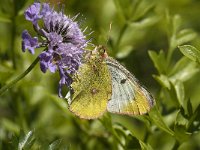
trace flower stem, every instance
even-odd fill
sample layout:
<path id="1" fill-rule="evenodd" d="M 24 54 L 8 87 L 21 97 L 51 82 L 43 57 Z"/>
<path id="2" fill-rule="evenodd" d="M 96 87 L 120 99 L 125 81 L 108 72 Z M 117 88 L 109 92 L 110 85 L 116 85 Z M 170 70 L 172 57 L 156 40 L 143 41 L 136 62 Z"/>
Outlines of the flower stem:
<path id="1" fill-rule="evenodd" d="M 38 62 L 39 61 L 39 57 L 37 57 L 34 61 L 27 69 L 28 70 L 24 70 L 26 71 L 24 72 L 17 77 L 12 81 L 6 85 L 1 88 L 0 91 L 0 95 L 2 95 L 5 91 L 9 89 L 15 84 L 27 75 L 34 67 Z"/>

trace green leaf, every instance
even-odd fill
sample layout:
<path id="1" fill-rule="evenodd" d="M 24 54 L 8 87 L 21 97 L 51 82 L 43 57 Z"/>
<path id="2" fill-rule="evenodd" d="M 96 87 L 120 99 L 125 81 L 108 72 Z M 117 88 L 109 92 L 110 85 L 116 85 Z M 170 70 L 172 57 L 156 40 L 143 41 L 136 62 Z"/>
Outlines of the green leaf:
<path id="1" fill-rule="evenodd" d="M 185 45 L 181 46 L 178 46 L 178 47 L 183 54 L 187 57 L 193 61 L 200 63 L 200 51 L 194 47 L 190 45 Z"/>
<path id="2" fill-rule="evenodd" d="M 188 58 L 184 57 L 183 56 L 180 60 L 179 59 L 177 63 L 176 61 L 176 63 L 168 75 L 171 76 L 172 76 L 181 71 L 184 70 L 187 65 L 190 64 L 190 60 Z"/>
<path id="3" fill-rule="evenodd" d="M 172 19 L 173 29 L 174 34 L 177 34 L 175 33 L 179 30 L 182 20 L 180 16 L 181 15 L 174 15 Z"/>
<path id="4" fill-rule="evenodd" d="M 1 123 L 6 130 L 7 128 L 7 130 L 12 132 L 16 134 L 18 134 L 20 130 L 20 129 L 19 125 L 15 123 L 11 120 L 4 118 L 1 120 Z"/>
<path id="5" fill-rule="evenodd" d="M 169 80 L 168 77 L 162 74 L 159 76 L 153 75 L 153 76 L 160 84 L 161 85 L 163 86 L 161 87 L 167 88 L 169 91 L 171 89 L 171 85 Z"/>
<path id="6" fill-rule="evenodd" d="M 61 144 L 61 140 L 59 139 L 54 141 L 49 145 L 49 146 L 48 150 L 59 150 L 60 144 Z"/>
<path id="7" fill-rule="evenodd" d="M 182 81 L 183 82 L 184 82 L 190 79 L 197 73 L 200 71 L 199 67 L 198 69 L 196 63 L 192 62 L 189 62 L 184 65 L 186 66 L 182 66 L 182 69 L 179 69 L 175 71 L 175 69 L 173 72 L 174 74 L 170 76 L 170 81 L 174 82 L 173 83 L 177 81 L 178 80 Z"/>
<path id="8" fill-rule="evenodd" d="M 20 136 L 18 147 L 19 150 L 29 150 L 32 146 L 34 144 L 35 138 L 33 134 L 33 131 L 30 131 L 25 135 L 23 131 L 21 131 Z"/>
<path id="9" fill-rule="evenodd" d="M 151 17 L 145 18 L 139 21 L 135 22 L 131 22 L 129 25 L 134 28 L 137 29 L 135 28 L 139 29 L 143 29 L 149 26 L 151 26 L 155 24 L 157 21 L 158 23 L 159 18 L 157 16 L 153 16 Z"/>
<path id="10" fill-rule="evenodd" d="M 174 135 L 174 132 L 167 126 L 163 120 L 161 115 L 156 106 L 154 108 L 153 107 L 149 113 L 150 117 L 150 118 L 155 124 L 157 127 L 164 131 L 172 136 Z"/>
<path id="11" fill-rule="evenodd" d="M 200 127 L 200 116 L 199 118 L 200 114 L 200 103 L 197 108 L 195 110 L 193 114 L 189 119 L 188 127 L 187 125 L 188 130 L 193 130 L 195 133 L 195 131 L 199 131 Z"/>
<path id="12" fill-rule="evenodd" d="M 186 141 L 190 138 L 191 134 L 192 133 L 186 132 L 186 130 L 185 126 L 176 124 L 174 128 L 175 134 L 175 136 L 178 141 L 182 143 Z"/>
<path id="13" fill-rule="evenodd" d="M 124 10 L 122 7 L 121 3 L 120 5 L 120 0 L 114 0 L 114 3 L 117 11 L 120 19 L 121 19 L 122 22 L 125 22 L 126 20 L 126 18 L 123 10 Z"/>
<path id="14" fill-rule="evenodd" d="M 166 64 L 167 66 L 165 55 L 163 51 L 161 50 L 158 55 L 155 51 L 148 51 L 150 57 L 153 62 L 155 67 L 158 71 L 160 74 L 165 73 L 167 67 Z"/>
<path id="15" fill-rule="evenodd" d="M 129 147 L 132 148 L 133 144 L 131 143 L 134 143 L 134 149 L 136 148 L 140 148 L 139 140 L 136 138 L 132 132 L 120 124 L 114 124 L 113 126 L 120 139 L 121 143 L 123 143 L 124 147 L 130 148 Z M 129 142 L 131 145 L 131 147 L 130 147 Z"/>
<path id="16" fill-rule="evenodd" d="M 118 51 L 116 55 L 116 56 L 118 59 L 122 59 L 128 56 L 133 50 L 133 46 L 129 45 L 125 45 L 127 46 L 122 46 L 124 47 L 121 46 Z"/>
<path id="17" fill-rule="evenodd" d="M 188 42 L 192 41 L 197 35 L 193 30 L 189 29 L 184 29 L 180 31 L 177 35 L 177 44 L 180 45 L 181 45 Z"/>
<path id="18" fill-rule="evenodd" d="M 1 13 L 0 16 L 0 22 L 5 23 L 11 23 L 11 19 L 2 15 Z"/>
<path id="19" fill-rule="evenodd" d="M 192 104 L 190 98 L 187 102 L 187 110 L 188 116 L 192 116 L 193 112 Z"/>
<path id="20" fill-rule="evenodd" d="M 141 146 L 141 149 L 144 150 L 153 150 L 153 149 L 150 144 L 147 143 L 147 144 L 140 140 L 139 142 Z"/>
<path id="21" fill-rule="evenodd" d="M 169 50 L 173 51 L 177 46 L 177 41 L 176 37 L 177 39 L 176 35 L 180 27 L 181 23 L 181 17 L 178 15 L 173 16 L 172 19 L 169 15 L 169 19 L 168 23 L 169 21 L 169 27 L 167 28 L 171 28 L 173 29 L 169 29 L 172 31 L 170 36 L 170 40 L 169 38 L 170 42 L 169 44 L 170 46 Z"/>
<path id="22" fill-rule="evenodd" d="M 133 18 L 132 16 L 131 21 L 136 21 L 142 18 L 144 18 L 144 16 L 148 13 L 154 8 L 155 4 L 149 1 L 144 0 L 140 0 L 139 2 L 138 0 L 137 8 L 136 6 L 135 10 L 133 14 Z"/>
<path id="23" fill-rule="evenodd" d="M 178 100 L 180 105 L 183 106 L 184 106 L 185 94 L 184 86 L 182 82 L 180 80 L 176 80 L 175 83 L 173 83 L 176 93 L 177 97 Z"/>
<path id="24" fill-rule="evenodd" d="M 180 125 L 185 126 L 185 129 L 188 123 L 187 117 L 186 119 L 185 116 L 185 112 L 182 106 L 181 108 L 178 112 L 176 117 L 175 124 L 176 124 Z"/>

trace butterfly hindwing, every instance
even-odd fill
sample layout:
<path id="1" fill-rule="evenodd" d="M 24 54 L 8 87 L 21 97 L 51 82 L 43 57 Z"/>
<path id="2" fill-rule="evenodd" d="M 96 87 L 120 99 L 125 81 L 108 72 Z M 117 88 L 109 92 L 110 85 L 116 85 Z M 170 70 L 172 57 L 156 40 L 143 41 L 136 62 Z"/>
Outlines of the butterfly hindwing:
<path id="1" fill-rule="evenodd" d="M 114 113 L 124 114 L 133 115 L 138 115 L 143 114 L 148 112 L 153 105 L 154 101 L 152 97 L 148 91 L 138 83 L 137 79 L 124 67 L 115 60 L 107 56 L 106 60 L 112 79 L 112 94 L 111 98 L 108 103 L 107 108 L 108 111 Z"/>
<path id="2" fill-rule="evenodd" d="M 97 59 L 93 61 L 95 62 L 88 62 L 81 65 L 77 74 L 76 81 L 71 85 L 73 90 L 72 96 L 70 101 L 69 108 L 73 113 L 77 115 L 81 118 L 88 119 L 92 119 L 100 117 L 106 110 L 108 101 L 110 99 L 112 91 L 111 78 L 110 73 L 107 66 L 105 62 L 101 62 Z"/>

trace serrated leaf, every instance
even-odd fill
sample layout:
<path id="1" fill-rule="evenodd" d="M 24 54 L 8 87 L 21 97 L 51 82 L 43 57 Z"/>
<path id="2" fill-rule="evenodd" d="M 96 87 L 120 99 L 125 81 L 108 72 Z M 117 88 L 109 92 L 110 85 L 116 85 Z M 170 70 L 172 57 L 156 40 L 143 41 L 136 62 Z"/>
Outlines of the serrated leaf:
<path id="1" fill-rule="evenodd" d="M 157 127 L 164 131 L 172 136 L 174 135 L 174 132 L 167 126 L 163 120 L 161 115 L 157 108 L 158 107 L 154 107 L 154 109 L 153 107 L 149 113 L 150 117 L 150 118 L 155 124 Z"/>
<path id="2" fill-rule="evenodd" d="M 185 45 L 181 46 L 178 46 L 178 47 L 183 54 L 187 57 L 193 61 L 200 63 L 200 51 L 194 47 L 190 45 Z"/>

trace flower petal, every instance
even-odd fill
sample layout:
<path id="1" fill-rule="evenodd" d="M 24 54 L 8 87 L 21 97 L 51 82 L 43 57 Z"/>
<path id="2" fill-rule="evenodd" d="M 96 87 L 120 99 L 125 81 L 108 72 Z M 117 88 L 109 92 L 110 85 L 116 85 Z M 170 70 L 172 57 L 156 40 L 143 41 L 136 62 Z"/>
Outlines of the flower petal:
<path id="1" fill-rule="evenodd" d="M 33 37 L 31 37 L 27 30 L 24 30 L 22 33 L 22 50 L 24 53 L 27 48 L 31 54 L 34 54 L 34 49 L 38 47 L 38 38 L 36 37 L 31 38 Z"/>
<path id="2" fill-rule="evenodd" d="M 31 21 L 34 25 L 36 23 L 38 19 L 42 18 L 42 15 L 40 15 L 40 10 L 41 4 L 37 2 L 36 2 L 33 4 L 28 8 L 27 9 L 25 12 L 25 16 L 26 20 Z"/>

